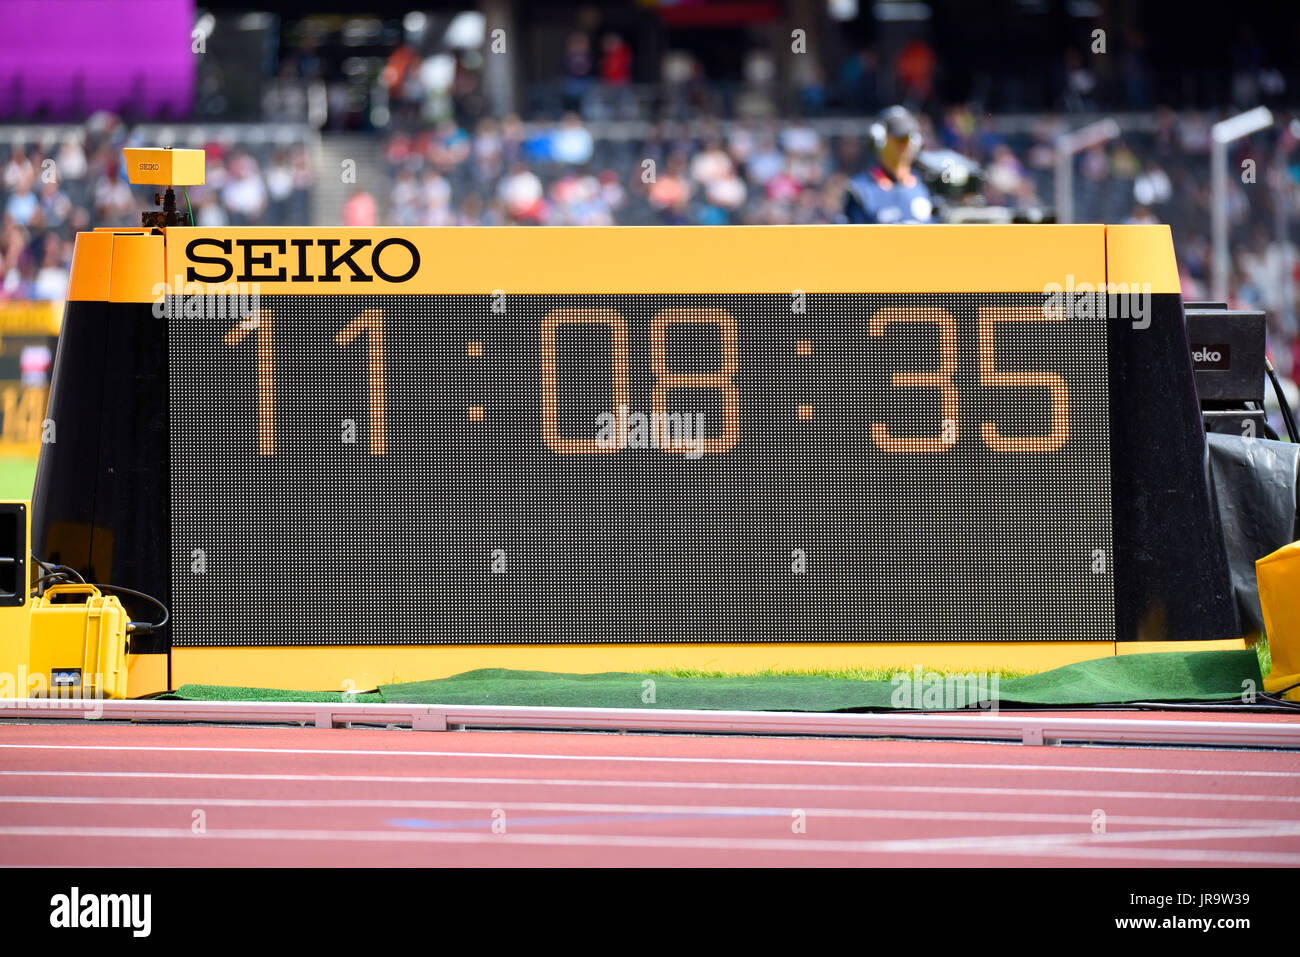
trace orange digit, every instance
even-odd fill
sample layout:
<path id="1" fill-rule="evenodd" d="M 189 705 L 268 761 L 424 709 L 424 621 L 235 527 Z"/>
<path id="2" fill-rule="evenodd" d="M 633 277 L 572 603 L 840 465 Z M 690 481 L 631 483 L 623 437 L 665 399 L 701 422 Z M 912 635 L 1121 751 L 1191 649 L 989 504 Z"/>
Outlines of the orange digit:
<path id="1" fill-rule="evenodd" d="M 273 313 L 268 309 L 260 309 L 257 315 L 242 320 L 225 333 L 224 342 L 229 346 L 234 347 L 240 344 L 250 332 L 255 332 L 258 382 L 259 455 L 272 456 L 275 450 L 274 441 L 274 332 Z"/>
<path id="2" fill-rule="evenodd" d="M 1043 310 L 1028 308 L 989 307 L 979 309 L 979 367 L 981 384 L 990 387 L 1045 388 L 1050 390 L 1052 431 L 1048 436 L 1003 436 L 999 434 L 996 423 L 981 422 L 981 435 L 988 447 L 998 452 L 1049 452 L 1057 450 L 1069 439 L 1069 386 L 1060 375 L 1049 372 L 997 372 L 995 366 L 995 346 L 994 323 L 1000 321 L 1056 321 L 1065 317 L 1045 315 Z"/>
<path id="3" fill-rule="evenodd" d="M 547 446 L 557 453 L 600 453 L 617 451 L 626 444 L 626 436 L 619 426 L 614 444 L 603 443 L 598 439 L 573 439 L 560 437 L 557 424 L 556 331 L 560 324 L 602 324 L 610 326 L 613 397 L 613 414 L 619 422 L 625 421 L 619 412 L 620 407 L 626 409 L 629 404 L 628 350 L 626 324 L 622 316 L 615 311 L 602 309 L 571 309 L 554 309 L 544 317 L 541 324 L 541 352 L 543 416 L 543 436 Z"/>
<path id="4" fill-rule="evenodd" d="M 927 322 L 936 324 L 940 332 L 940 367 L 932 372 L 893 373 L 892 385 L 897 388 L 936 388 L 940 389 L 942 426 L 940 436 L 892 437 L 884 423 L 872 423 L 871 438 L 881 450 L 888 452 L 944 452 L 956 445 L 959 395 L 951 380 L 958 363 L 956 322 L 950 313 L 941 308 L 905 309 L 890 308 L 877 311 L 870 320 L 869 333 L 874 336 L 882 335 L 890 322 Z"/>
<path id="5" fill-rule="evenodd" d="M 344 348 L 363 332 L 367 334 L 368 346 L 368 367 L 370 451 L 372 455 L 381 456 L 386 453 L 386 422 L 384 324 L 382 309 L 363 310 L 354 320 L 336 335 L 335 342 Z"/>
<path id="6" fill-rule="evenodd" d="M 723 413 L 723 426 L 719 436 L 703 440 L 703 451 L 707 453 L 729 452 L 739 437 L 739 395 L 733 379 L 738 367 L 737 321 L 724 309 L 669 309 L 660 311 L 653 319 L 651 328 L 652 368 L 656 380 L 652 395 L 652 414 L 657 417 L 666 417 L 668 413 L 667 397 L 669 390 L 683 388 L 717 388 L 722 395 Z M 720 328 L 722 354 L 721 367 L 717 372 L 700 374 L 681 374 L 668 372 L 666 355 L 666 329 L 669 324 L 713 324 Z M 687 452 L 687 448 L 664 448 L 668 451 Z"/>

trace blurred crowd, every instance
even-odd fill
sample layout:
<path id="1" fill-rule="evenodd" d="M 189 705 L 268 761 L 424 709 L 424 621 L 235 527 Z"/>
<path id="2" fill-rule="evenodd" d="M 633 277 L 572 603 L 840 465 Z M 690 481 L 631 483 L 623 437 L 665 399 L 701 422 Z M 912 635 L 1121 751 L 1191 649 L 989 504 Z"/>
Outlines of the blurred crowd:
<path id="1" fill-rule="evenodd" d="M 831 127 L 803 120 L 660 123 L 637 136 L 602 128 L 570 113 L 553 123 L 482 119 L 468 130 L 449 118 L 425 128 L 391 134 L 381 141 L 386 177 L 350 188 L 338 217 L 348 226 L 783 224 L 842 222 L 846 183 L 874 161 L 866 122 L 841 122 Z M 0 298 L 59 300 L 65 295 L 74 234 L 97 225 L 138 225 L 140 210 L 152 207 L 152 190 L 126 183 L 121 147 L 144 144 L 114 116 L 98 115 L 83 127 L 43 133 L 28 142 L 0 142 Z M 1075 157 L 1074 221 L 1171 224 L 1186 300 L 1210 298 L 1209 117 L 1158 109 L 1120 138 Z M 1294 210 L 1300 209 L 1300 124 L 1280 120 L 1275 131 L 1238 142 L 1230 161 L 1229 213 L 1233 252 L 1229 294 L 1233 305 L 1267 310 L 1271 354 L 1282 373 L 1300 376 L 1300 334 L 1295 317 L 1299 255 L 1293 243 L 1278 240 L 1279 224 L 1294 232 Z M 1065 128 L 1059 116 L 1010 124 L 959 105 L 922 118 L 927 150 L 953 150 L 979 163 L 979 173 L 963 191 L 932 183 L 944 215 L 958 217 L 965 207 L 1050 208 L 1054 178 L 1053 139 Z M 310 224 L 315 171 L 304 143 L 239 142 L 224 134 L 205 141 L 208 185 L 177 193 L 201 227 Z"/>
<path id="2" fill-rule="evenodd" d="M 122 148 L 145 144 L 114 115 L 98 114 L 81 127 L 38 129 L 30 141 L 18 139 L 0 142 L 0 300 L 61 300 L 66 295 L 75 233 L 101 226 L 140 226 L 140 211 L 154 207 L 151 187 L 132 187 L 126 177 Z M 192 209 L 196 225 L 223 226 L 306 224 L 310 218 L 310 196 L 314 174 L 304 147 L 212 141 L 206 144 L 206 185 L 177 192 L 178 207 Z"/>
<path id="3" fill-rule="evenodd" d="M 447 119 L 427 130 L 392 133 L 385 143 L 388 189 L 381 195 L 358 193 L 343 210 L 350 225 L 638 225 L 805 224 L 842 222 L 847 181 L 874 161 L 866 122 L 828 134 L 809 121 L 658 124 L 641 138 L 595 136 L 575 113 L 552 125 L 481 119 L 470 131 Z M 1075 157 L 1074 221 L 1116 223 L 1168 223 L 1174 233 L 1185 299 L 1208 299 L 1211 270 L 1209 165 L 1210 119 L 1200 114 L 1158 110 L 1141 126 Z M 1277 240 L 1278 206 L 1293 230 L 1292 211 L 1300 209 L 1300 125 L 1283 122 L 1277 132 L 1238 142 L 1228 165 L 1243 175 L 1230 177 L 1229 212 L 1233 257 L 1230 298 L 1235 306 L 1267 309 L 1274 362 L 1288 374 L 1300 373 L 1300 334 L 1294 316 L 1299 255 L 1293 243 Z M 962 207 L 1007 207 L 1024 212 L 1051 207 L 1055 157 L 1052 142 L 1066 128 L 1058 116 L 1007 129 L 996 117 L 978 117 L 969 107 L 953 107 L 923 121 L 928 149 L 952 150 L 978 162 L 981 171 L 964 192 L 933 183 L 946 215 L 958 218 Z"/>
<path id="4" fill-rule="evenodd" d="M 1292 63 L 1270 51 L 1251 25 L 1242 22 L 1221 40 L 1222 59 L 1210 62 L 1188 53 L 1176 69 L 1169 65 L 1169 36 L 1158 37 L 1154 53 L 1147 37 L 1132 24 L 1100 30 L 1077 24 L 1068 35 L 1014 40 L 996 28 L 976 24 L 973 36 L 929 36 L 924 29 L 867 43 L 862 32 L 850 30 L 808 39 L 819 55 L 794 57 L 766 31 L 719 30 L 708 45 L 683 33 L 670 46 L 655 42 L 623 19 L 588 9 L 563 37 L 553 28 L 517 60 L 526 80 L 520 85 L 516 108 L 525 116 L 553 118 L 570 111 L 589 121 L 689 120 L 698 117 L 868 116 L 894 103 L 935 113 L 951 102 L 973 103 L 978 110 L 1000 114 L 1114 111 L 1148 112 L 1165 103 L 1186 107 L 1210 104 L 1241 108 L 1282 103 L 1296 72 Z M 287 43 L 282 62 L 286 76 L 315 78 L 328 86 L 331 102 L 327 123 L 334 129 L 385 129 L 452 117 L 469 128 L 493 111 L 486 92 L 484 37 L 469 49 L 441 44 L 421 27 L 380 58 L 322 57 L 317 34 Z M 998 57 L 993 50 L 1014 51 L 1015 59 Z M 987 55 L 971 54 L 971 45 L 983 47 Z"/>

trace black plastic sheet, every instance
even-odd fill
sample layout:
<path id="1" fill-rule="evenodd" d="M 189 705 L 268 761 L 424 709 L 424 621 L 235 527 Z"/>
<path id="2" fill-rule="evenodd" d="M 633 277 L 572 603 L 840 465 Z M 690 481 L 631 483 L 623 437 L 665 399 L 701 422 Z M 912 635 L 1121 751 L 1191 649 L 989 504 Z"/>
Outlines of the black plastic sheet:
<path id="1" fill-rule="evenodd" d="M 1300 538 L 1300 501 L 1297 494 L 1300 477 L 1300 445 L 1265 439 L 1213 433 L 1207 435 L 1211 473 L 1230 567 L 1232 585 L 1244 632 L 1251 634 L 1261 632 L 1264 627 L 1255 574 L 1255 561 Z"/>

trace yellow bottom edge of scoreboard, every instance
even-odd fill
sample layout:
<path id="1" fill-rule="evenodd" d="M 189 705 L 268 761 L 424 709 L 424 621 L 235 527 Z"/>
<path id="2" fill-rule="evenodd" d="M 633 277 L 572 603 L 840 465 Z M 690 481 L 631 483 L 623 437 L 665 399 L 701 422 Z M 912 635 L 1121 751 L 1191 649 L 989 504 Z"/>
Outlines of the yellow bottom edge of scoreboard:
<path id="1" fill-rule="evenodd" d="M 385 684 L 434 679 L 486 668 L 590 674 L 611 671 L 642 671 L 675 668 L 740 672 L 853 668 L 912 668 L 1039 671 L 1117 654 L 1245 649 L 1243 638 L 1217 641 L 1113 642 L 923 642 L 882 644 L 816 643 L 675 645 L 671 644 L 411 646 L 326 646 L 265 648 L 174 648 L 171 653 L 172 686 L 195 684 L 311 690 L 367 690 Z M 166 689 L 156 686 L 166 673 L 155 668 L 150 678 L 138 684 L 134 669 L 130 693 L 134 698 Z"/>

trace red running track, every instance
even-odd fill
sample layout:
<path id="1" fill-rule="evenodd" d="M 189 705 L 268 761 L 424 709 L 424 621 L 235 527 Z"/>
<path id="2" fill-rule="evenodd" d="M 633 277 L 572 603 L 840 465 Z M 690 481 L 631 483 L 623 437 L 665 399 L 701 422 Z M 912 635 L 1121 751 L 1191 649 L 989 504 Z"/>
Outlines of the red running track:
<path id="1" fill-rule="evenodd" d="M 1292 866 L 1300 864 L 1300 753 L 1156 748 L 1047 747 L 914 741 L 506 732 L 437 733 L 389 730 L 35 723 L 0 725 L 0 864 L 84 866 L 345 866 L 750 865 L 770 866 L 921 865 Z"/>

